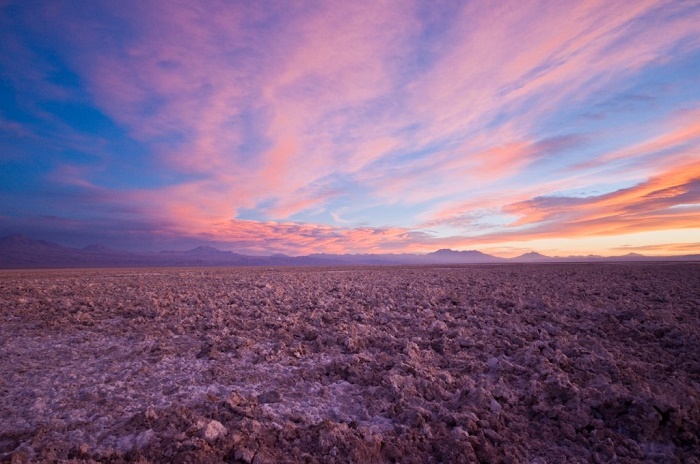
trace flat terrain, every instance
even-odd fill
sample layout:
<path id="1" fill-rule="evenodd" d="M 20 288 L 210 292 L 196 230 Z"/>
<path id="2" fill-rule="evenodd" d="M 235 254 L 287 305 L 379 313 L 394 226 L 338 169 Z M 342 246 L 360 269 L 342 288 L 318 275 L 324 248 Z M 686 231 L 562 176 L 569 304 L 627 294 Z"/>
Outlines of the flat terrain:
<path id="1" fill-rule="evenodd" d="M 2 271 L 0 279 L 0 461 L 25 462 L 308 462 L 531 462 L 668 462 L 700 463 L 700 264 L 575 264 L 298 269 L 283 268 Z"/>

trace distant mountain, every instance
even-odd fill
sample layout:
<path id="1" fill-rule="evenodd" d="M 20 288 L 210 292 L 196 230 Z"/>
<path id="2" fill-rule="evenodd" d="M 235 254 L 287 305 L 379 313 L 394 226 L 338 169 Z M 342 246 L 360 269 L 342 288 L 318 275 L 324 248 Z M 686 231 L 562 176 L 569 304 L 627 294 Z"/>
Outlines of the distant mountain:
<path id="1" fill-rule="evenodd" d="M 407 253 L 401 254 L 312 254 L 306 257 L 322 260 L 333 264 L 376 265 L 447 264 L 495 263 L 500 262 L 505 262 L 505 259 L 486 254 L 476 250 L 462 251 L 458 251 L 447 249 L 442 249 L 426 254 L 411 254 Z"/>
<path id="2" fill-rule="evenodd" d="M 225 251 L 209 246 L 200 246 L 193 249 L 182 251 L 162 251 L 152 258 L 158 265 L 171 266 L 232 266 L 255 265 L 259 264 L 254 258 L 229 251 Z"/>
<path id="3" fill-rule="evenodd" d="M 220 266 L 293 266 L 338 265 L 343 263 L 336 260 L 321 260 L 308 257 L 291 257 L 279 255 L 273 257 L 263 256 L 251 256 L 239 254 L 229 251 L 222 251 L 210 246 L 200 246 L 190 250 L 180 251 L 171 250 L 154 253 L 115 250 L 103 245 L 95 244 L 80 249 L 67 247 L 51 242 L 37 240 L 21 235 L 17 234 L 0 238 L 0 268 L 75 268 L 108 267 L 197 267 Z"/>
<path id="4" fill-rule="evenodd" d="M 533 251 L 533 252 L 526 253 L 516 257 L 512 258 L 511 257 L 511 261 L 522 262 L 539 262 L 550 261 L 556 259 Z"/>
<path id="5" fill-rule="evenodd" d="M 222 250 L 206 245 L 183 251 L 162 251 L 158 253 L 132 252 L 116 250 L 102 244 L 93 244 L 81 249 L 66 247 L 49 241 L 37 240 L 18 234 L 0 238 L 0 268 L 63 268 L 118 267 L 257 266 L 332 266 L 355 265 L 416 265 L 447 264 L 490 264 L 516 262 L 525 263 L 664 261 L 700 261 L 700 255 L 693 255 L 670 257 L 649 257 L 634 253 L 616 257 L 584 256 L 550 257 L 534 252 L 527 253 L 511 259 L 499 258 L 476 250 L 460 251 L 445 249 L 426 254 L 316 254 L 294 257 L 278 254 L 270 256 L 251 256 Z"/>
<path id="6" fill-rule="evenodd" d="M 77 250 L 65 247 L 55 243 L 42 240 L 35 240 L 19 234 L 12 235 L 0 238 L 0 268 L 7 268 L 55 267 L 61 264 L 63 257 L 72 253 Z"/>
<path id="7" fill-rule="evenodd" d="M 91 253 L 104 254 L 109 254 L 120 253 L 120 251 L 111 248 L 101 244 L 91 244 L 81 249 L 82 251 Z"/>
<path id="8" fill-rule="evenodd" d="M 5 250 L 20 251 L 24 250 L 28 251 L 37 250 L 52 250 L 65 249 L 67 248 L 52 242 L 41 240 L 35 240 L 20 234 L 13 234 L 11 235 L 0 238 L 0 250 Z"/>
<path id="9" fill-rule="evenodd" d="M 409 264 L 419 264 L 422 255 L 408 254 L 335 254 L 317 253 L 299 258 L 316 260 L 330 265 L 386 265 Z"/>
<path id="10" fill-rule="evenodd" d="M 209 246 L 200 246 L 193 249 L 182 252 L 185 254 L 194 255 L 204 255 L 208 256 L 226 254 L 233 252 L 219 250 L 213 247 Z"/>
<path id="11" fill-rule="evenodd" d="M 0 268 L 43 268 L 106 267 L 118 267 L 141 266 L 145 261 L 141 255 L 112 249 L 103 245 L 90 245 L 81 249 L 66 247 L 52 242 L 34 239 L 18 234 L 0 238 Z"/>
<path id="12" fill-rule="evenodd" d="M 505 262 L 505 259 L 486 254 L 476 250 L 460 251 L 456 251 L 449 249 L 441 249 L 434 252 L 424 255 L 426 261 L 441 263 L 459 264 L 462 263 L 488 263 Z"/>

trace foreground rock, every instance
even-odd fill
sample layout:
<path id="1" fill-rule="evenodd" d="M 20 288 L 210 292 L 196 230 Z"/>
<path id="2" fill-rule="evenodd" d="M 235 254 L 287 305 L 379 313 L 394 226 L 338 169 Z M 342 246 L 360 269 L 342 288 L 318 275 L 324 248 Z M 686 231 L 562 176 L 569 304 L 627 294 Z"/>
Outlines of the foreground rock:
<path id="1" fill-rule="evenodd" d="M 700 264 L 577 265 L 573 264 L 348 269 L 205 269 L 5 272 L 0 275 L 0 459 L 4 461 L 215 462 L 699 462 L 700 448 Z"/>
<path id="2" fill-rule="evenodd" d="M 226 435 L 228 431 L 221 423 L 215 420 L 211 420 L 204 425 L 201 429 L 201 437 L 208 442 L 213 442 L 217 439 L 222 437 Z"/>

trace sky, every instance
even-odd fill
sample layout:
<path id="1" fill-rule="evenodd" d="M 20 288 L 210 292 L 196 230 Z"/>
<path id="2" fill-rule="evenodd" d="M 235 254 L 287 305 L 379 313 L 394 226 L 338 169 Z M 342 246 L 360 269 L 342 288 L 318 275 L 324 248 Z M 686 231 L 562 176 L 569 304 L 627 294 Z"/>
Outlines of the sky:
<path id="1" fill-rule="evenodd" d="M 190 248 L 204 244 L 248 254 L 371 253 L 426 253 L 442 248 L 475 249 L 506 258 L 534 250 L 547 255 L 622 254 L 673 255 L 700 253 L 700 4 L 697 0 L 481 1 L 158 1 L 0 1 L 0 236 L 16 233 L 78 247 L 94 243 L 135 251 Z"/>

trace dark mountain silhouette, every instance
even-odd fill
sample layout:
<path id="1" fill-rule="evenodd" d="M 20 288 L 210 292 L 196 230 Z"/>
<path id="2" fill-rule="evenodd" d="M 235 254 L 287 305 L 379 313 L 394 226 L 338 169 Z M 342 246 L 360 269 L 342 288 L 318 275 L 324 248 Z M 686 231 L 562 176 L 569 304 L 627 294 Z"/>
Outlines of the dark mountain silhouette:
<path id="1" fill-rule="evenodd" d="M 100 244 L 91 244 L 81 249 L 82 251 L 92 253 L 112 254 L 116 253 L 120 253 L 120 251 L 116 250 L 104 245 Z"/>
<path id="2" fill-rule="evenodd" d="M 476 250 L 460 251 L 456 251 L 449 249 L 441 249 L 434 252 L 424 255 L 426 261 L 431 262 L 448 264 L 473 263 L 489 263 L 508 262 L 505 258 L 496 257 Z"/>
<path id="3" fill-rule="evenodd" d="M 0 238 L 0 250 L 26 251 L 41 250 L 47 251 L 61 249 L 67 249 L 67 248 L 52 242 L 41 240 L 35 240 L 20 234 L 14 234 Z"/>
<path id="4" fill-rule="evenodd" d="M 146 267 L 229 266 L 330 266 L 353 265 L 408 265 L 431 264 L 491 264 L 515 262 L 521 263 L 639 261 L 700 261 L 700 255 L 692 255 L 669 257 L 649 257 L 634 253 L 616 257 L 584 256 L 550 257 L 534 252 L 527 253 L 512 259 L 499 258 L 476 250 L 460 251 L 444 249 L 422 255 L 418 254 L 314 254 L 296 257 L 279 254 L 268 256 L 252 256 L 222 250 L 206 245 L 183 251 L 163 251 L 156 253 L 122 251 L 99 244 L 90 245 L 81 249 L 68 247 L 48 241 L 34 239 L 18 234 L 0 238 L 0 268 L 11 269 L 36 268 Z"/>
<path id="5" fill-rule="evenodd" d="M 554 259 L 554 258 L 538 253 L 533 251 L 533 252 L 526 253 L 516 257 L 510 259 L 513 261 L 522 262 L 541 262 L 550 260 Z"/>
<path id="6" fill-rule="evenodd" d="M 211 256 L 232 255 L 235 253 L 228 251 L 222 251 L 210 246 L 200 246 L 193 249 L 185 251 L 184 253 L 190 255 Z"/>
<path id="7" fill-rule="evenodd" d="M 112 249 L 103 245 L 90 245 L 81 249 L 66 247 L 49 241 L 37 240 L 17 234 L 0 238 L 0 268 L 40 268 L 105 267 L 121 267 L 140 266 L 147 262 L 142 255 L 129 252 Z"/>

